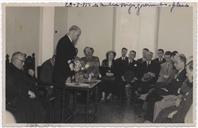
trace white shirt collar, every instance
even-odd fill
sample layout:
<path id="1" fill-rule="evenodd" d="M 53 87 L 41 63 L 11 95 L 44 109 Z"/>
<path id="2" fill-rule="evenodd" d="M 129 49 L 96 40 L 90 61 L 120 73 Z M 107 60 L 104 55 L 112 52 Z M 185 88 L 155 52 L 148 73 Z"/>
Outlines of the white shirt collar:
<path id="1" fill-rule="evenodd" d="M 122 57 L 122 58 L 124 61 L 126 57 Z"/>
<path id="2" fill-rule="evenodd" d="M 163 61 L 163 57 L 157 59 L 160 61 Z"/>
<path id="3" fill-rule="evenodd" d="M 132 63 L 133 61 L 133 59 L 129 59 L 129 63 Z"/>
<path id="4" fill-rule="evenodd" d="M 177 74 L 179 74 L 185 69 L 183 68 L 184 69 L 179 70 Z"/>
<path id="5" fill-rule="evenodd" d="M 72 40 L 70 36 L 68 35 L 67 35 L 70 41 L 72 42 Z"/>

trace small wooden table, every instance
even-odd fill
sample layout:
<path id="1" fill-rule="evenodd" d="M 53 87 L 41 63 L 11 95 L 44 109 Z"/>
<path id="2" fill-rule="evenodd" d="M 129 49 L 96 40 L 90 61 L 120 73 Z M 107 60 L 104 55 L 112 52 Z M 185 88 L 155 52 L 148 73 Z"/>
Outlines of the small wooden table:
<path id="1" fill-rule="evenodd" d="M 93 80 L 91 81 L 85 81 L 78 83 L 66 83 L 65 89 L 66 93 L 70 93 L 71 94 L 72 92 L 73 96 L 72 114 L 73 113 L 72 115 L 73 117 L 77 114 L 76 110 L 77 100 L 77 93 L 80 92 L 78 91 L 83 92 L 81 91 L 86 92 L 86 98 L 85 109 L 85 113 L 86 117 L 85 118 L 85 122 L 91 121 L 90 120 L 89 115 L 90 115 L 89 111 L 89 107 L 91 104 L 90 100 L 91 96 L 91 94 L 94 94 L 94 109 L 93 116 L 94 118 L 97 111 L 98 95 L 98 83 L 100 83 L 100 80 Z M 94 119 L 93 117 L 92 120 Z"/>

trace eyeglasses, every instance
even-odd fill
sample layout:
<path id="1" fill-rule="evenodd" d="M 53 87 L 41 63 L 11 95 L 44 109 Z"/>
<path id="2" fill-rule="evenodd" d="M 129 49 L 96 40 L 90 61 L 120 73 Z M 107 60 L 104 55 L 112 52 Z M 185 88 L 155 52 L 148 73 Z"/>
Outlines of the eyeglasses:
<path id="1" fill-rule="evenodd" d="M 17 59 L 23 63 L 25 62 L 25 60 L 17 58 Z"/>

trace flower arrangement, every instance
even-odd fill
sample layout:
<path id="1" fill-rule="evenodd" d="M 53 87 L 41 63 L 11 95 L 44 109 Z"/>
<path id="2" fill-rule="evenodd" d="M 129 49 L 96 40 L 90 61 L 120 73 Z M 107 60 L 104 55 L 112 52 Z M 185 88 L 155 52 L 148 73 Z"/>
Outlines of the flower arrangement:
<path id="1" fill-rule="evenodd" d="M 82 70 L 83 68 L 81 63 L 79 59 L 75 59 L 77 60 L 74 60 L 74 72 L 78 72 Z"/>
<path id="2" fill-rule="evenodd" d="M 82 63 L 80 59 L 77 58 L 73 60 L 69 65 L 69 66 L 72 72 L 73 71 L 74 71 L 74 75 L 73 78 L 77 84 L 78 83 L 81 81 L 83 81 L 84 77 L 84 72 L 90 68 L 90 67 L 89 63 L 88 63 L 84 65 Z"/>

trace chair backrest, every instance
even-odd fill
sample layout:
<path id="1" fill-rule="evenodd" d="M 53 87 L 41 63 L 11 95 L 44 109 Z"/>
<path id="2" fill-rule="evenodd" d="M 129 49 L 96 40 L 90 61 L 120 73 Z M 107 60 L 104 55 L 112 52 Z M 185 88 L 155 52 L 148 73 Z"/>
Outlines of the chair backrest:
<path id="1" fill-rule="evenodd" d="M 40 78 L 40 74 L 42 66 L 38 66 L 37 69 L 37 77 L 39 81 L 41 81 Z"/>
<path id="2" fill-rule="evenodd" d="M 8 65 L 10 63 L 9 56 L 10 55 L 6 54 L 6 65 Z"/>
<path id="3" fill-rule="evenodd" d="M 33 52 L 32 56 L 27 56 L 25 61 L 24 68 L 25 71 L 29 69 L 33 69 L 35 72 L 35 55 Z"/>

